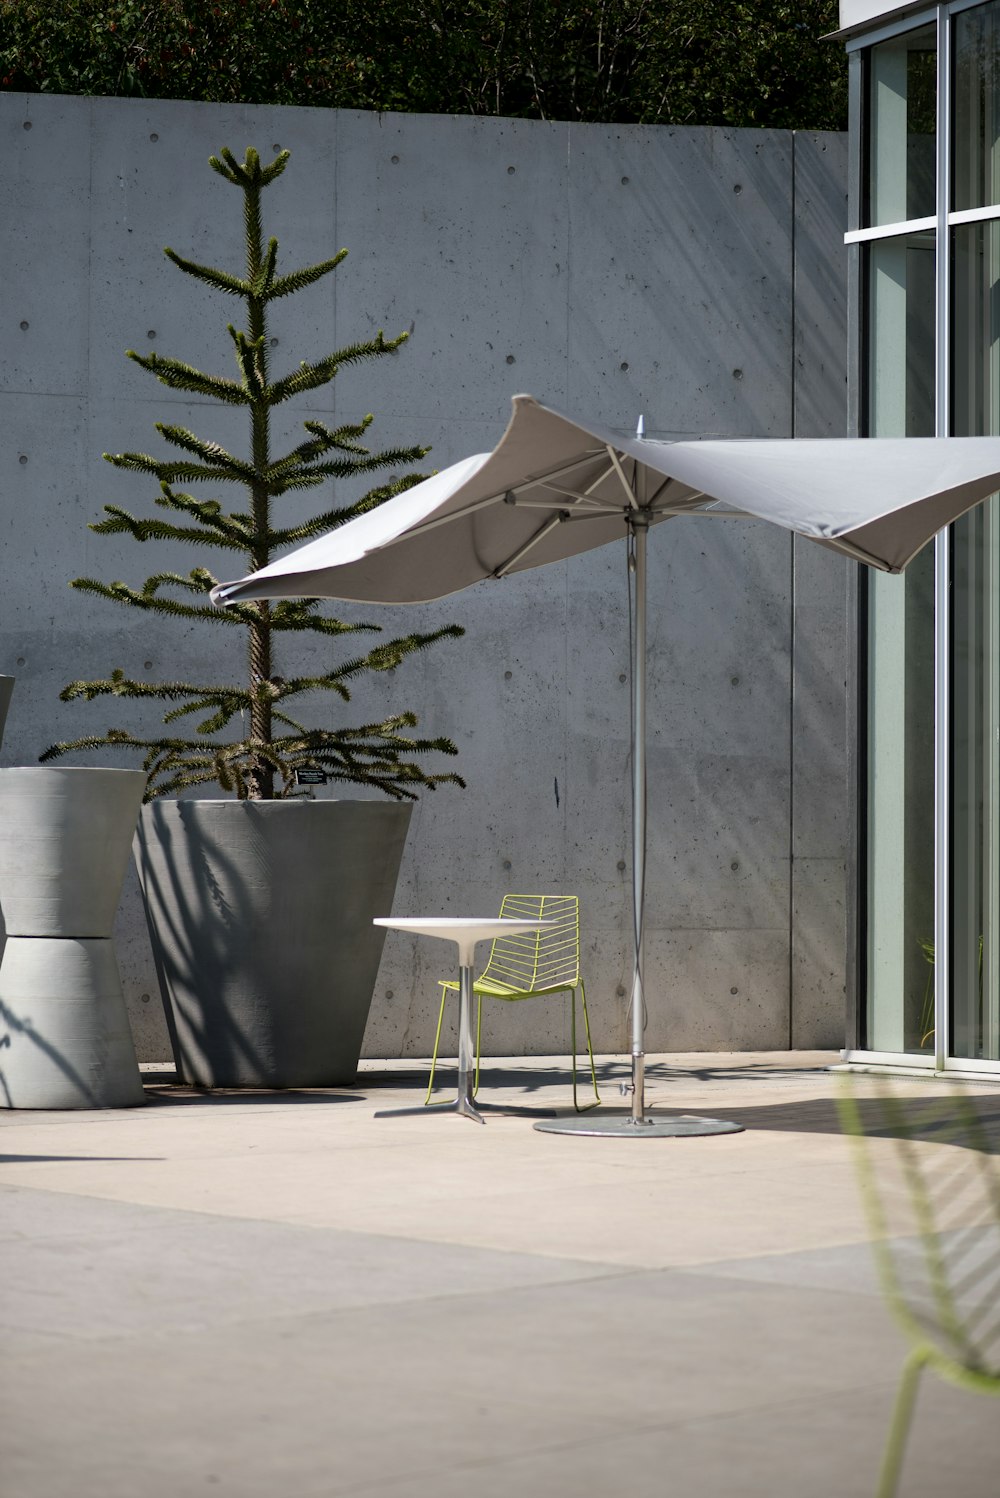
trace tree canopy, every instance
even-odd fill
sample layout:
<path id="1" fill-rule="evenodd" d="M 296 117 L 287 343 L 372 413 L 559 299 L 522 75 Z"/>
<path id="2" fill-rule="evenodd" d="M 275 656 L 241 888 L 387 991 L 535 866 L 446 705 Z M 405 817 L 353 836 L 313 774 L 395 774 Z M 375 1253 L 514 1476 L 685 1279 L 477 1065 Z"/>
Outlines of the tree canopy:
<path id="1" fill-rule="evenodd" d="M 836 0 L 576 0 L 238 0 L 28 0 L 0 0 L 0 89 L 100 96 L 130 96 L 597 122 L 843 130 L 846 123 L 846 68 L 841 46 L 821 39 L 838 24 Z"/>

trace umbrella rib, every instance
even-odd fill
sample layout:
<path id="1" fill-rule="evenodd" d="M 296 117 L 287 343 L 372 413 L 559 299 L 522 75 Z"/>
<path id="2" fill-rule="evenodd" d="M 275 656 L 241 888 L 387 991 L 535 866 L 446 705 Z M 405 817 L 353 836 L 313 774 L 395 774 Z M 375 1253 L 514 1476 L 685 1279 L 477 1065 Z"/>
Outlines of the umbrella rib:
<path id="1" fill-rule="evenodd" d="M 609 515 L 622 513 L 622 506 L 606 503 L 572 491 L 546 483 L 542 485 L 561 498 L 571 500 L 575 506 L 586 507 L 588 511 Z M 551 510 L 556 502 L 552 501 L 513 497 L 510 503 L 520 509 L 535 508 Z"/>
<path id="2" fill-rule="evenodd" d="M 531 550 L 544 539 L 553 528 L 560 524 L 564 517 L 564 511 L 559 514 L 552 516 L 535 534 L 524 543 L 504 562 L 495 569 L 492 575 L 498 579 L 503 578 L 507 572 Z"/>
<path id="3" fill-rule="evenodd" d="M 552 479 L 559 479 L 588 463 L 592 462 L 595 457 L 599 455 L 600 447 L 592 451 L 544 474 L 529 478 L 517 485 L 510 487 L 506 492 L 516 496 L 524 491 L 529 490 Z M 598 477 L 590 487 L 594 488 L 607 475 L 607 471 Z"/>
<path id="4" fill-rule="evenodd" d="M 633 509 L 639 509 L 638 501 L 633 488 L 626 476 L 618 454 L 609 444 L 606 450 L 628 498 L 629 507 Z"/>
<path id="5" fill-rule="evenodd" d="M 382 549 L 398 542 L 455 520 L 496 503 L 504 499 L 506 491 L 477 500 L 462 508 L 433 516 L 428 519 L 405 530 L 398 535 L 385 542 Z"/>

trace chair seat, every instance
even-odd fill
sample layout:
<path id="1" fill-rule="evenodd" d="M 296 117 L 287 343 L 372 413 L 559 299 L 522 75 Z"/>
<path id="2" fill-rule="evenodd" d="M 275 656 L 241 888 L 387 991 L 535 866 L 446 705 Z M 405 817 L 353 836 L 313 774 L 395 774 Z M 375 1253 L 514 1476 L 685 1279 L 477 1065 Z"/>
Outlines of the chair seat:
<path id="1" fill-rule="evenodd" d="M 574 990 L 577 985 L 568 983 L 556 984 L 527 990 L 483 977 L 474 981 L 473 992 L 477 995 L 516 999 L 544 996 Z M 459 983 L 453 980 L 439 980 L 441 988 L 457 991 L 461 990 Z"/>

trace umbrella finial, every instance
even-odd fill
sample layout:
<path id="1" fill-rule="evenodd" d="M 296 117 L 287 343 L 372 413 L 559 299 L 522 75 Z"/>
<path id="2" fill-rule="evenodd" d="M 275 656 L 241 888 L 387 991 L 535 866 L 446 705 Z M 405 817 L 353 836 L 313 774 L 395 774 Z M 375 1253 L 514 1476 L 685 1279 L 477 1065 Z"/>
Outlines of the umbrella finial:
<path id="1" fill-rule="evenodd" d="M 638 418 L 635 436 L 640 439 L 645 437 L 644 419 L 644 415 L 640 414 Z"/>

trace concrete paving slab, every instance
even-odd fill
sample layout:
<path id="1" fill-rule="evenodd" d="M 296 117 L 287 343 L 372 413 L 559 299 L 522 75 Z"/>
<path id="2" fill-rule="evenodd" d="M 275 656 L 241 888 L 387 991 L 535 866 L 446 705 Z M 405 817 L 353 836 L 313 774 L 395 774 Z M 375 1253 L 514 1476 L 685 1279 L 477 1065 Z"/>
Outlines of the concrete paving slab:
<path id="1" fill-rule="evenodd" d="M 852 1498 L 871 1493 L 905 1345 L 878 1297 L 849 1151 L 836 1123 L 831 1055 L 650 1057 L 650 1097 L 658 1111 L 704 1111 L 739 1119 L 747 1132 L 718 1138 L 637 1142 L 540 1136 L 524 1118 L 491 1118 L 484 1129 L 454 1117 L 375 1120 L 374 1108 L 418 1099 L 426 1071 L 417 1063 L 368 1063 L 353 1091 L 209 1095 L 171 1086 L 164 1070 L 145 1069 L 152 1107 L 117 1112 L 8 1114 L 0 1118 L 0 1444 L 3 1498 L 166 1498 L 227 1489 L 248 1498 L 287 1494 L 303 1498 L 448 1498 L 459 1493 L 587 1498 L 622 1489 L 641 1498 Z M 906 1470 L 905 1497 L 993 1498 L 1000 1455 L 994 1404 L 926 1381 Z M 563 1061 L 490 1061 L 483 1096 L 567 1108 Z M 982 1083 L 983 1111 L 1000 1116 L 1000 1091 Z M 621 1062 L 600 1059 L 609 1104 Z"/>

